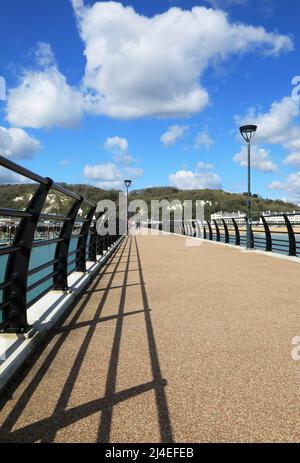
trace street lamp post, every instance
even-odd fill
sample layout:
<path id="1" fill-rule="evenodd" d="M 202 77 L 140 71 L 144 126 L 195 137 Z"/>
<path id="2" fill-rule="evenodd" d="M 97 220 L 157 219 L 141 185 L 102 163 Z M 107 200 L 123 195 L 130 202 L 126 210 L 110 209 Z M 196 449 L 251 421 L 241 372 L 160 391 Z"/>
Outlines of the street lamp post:
<path id="1" fill-rule="evenodd" d="M 257 127 L 256 125 L 246 125 L 241 127 L 240 128 L 240 132 L 247 144 L 248 150 L 248 182 L 247 205 L 247 249 L 252 249 L 251 238 L 251 155 L 251 142 L 256 133 Z"/>
<path id="2" fill-rule="evenodd" d="M 126 202 L 127 212 L 127 236 L 129 231 L 128 218 L 128 194 L 129 188 L 132 183 L 132 181 L 130 180 L 124 180 L 125 186 L 126 186 L 127 194 Z"/>

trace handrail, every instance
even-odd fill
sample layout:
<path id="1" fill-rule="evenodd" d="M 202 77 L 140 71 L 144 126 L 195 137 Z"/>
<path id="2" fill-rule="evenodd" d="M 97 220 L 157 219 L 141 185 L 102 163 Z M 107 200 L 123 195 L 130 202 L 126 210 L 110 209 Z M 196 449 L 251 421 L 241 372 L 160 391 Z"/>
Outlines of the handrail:
<path id="1" fill-rule="evenodd" d="M 27 309 L 35 302 L 52 288 L 65 291 L 68 287 L 68 276 L 74 271 L 85 273 L 87 260 L 96 261 L 100 246 L 102 255 L 120 237 L 118 230 L 114 236 L 99 236 L 96 228 L 98 218 L 94 219 L 96 204 L 48 178 L 42 177 L 0 155 L 0 166 L 25 177 L 31 181 L 37 183 L 37 187 L 25 211 L 7 208 L 0 208 L 0 216 L 11 217 L 16 217 L 20 219 L 14 226 L 15 233 L 12 242 L 0 247 L 0 256 L 7 256 L 7 260 L 4 281 L 0 283 L 0 292 L 2 299 L 0 306 L 3 320 L 0 324 L 0 332 L 23 333 L 29 329 L 27 318 Z M 53 190 L 57 191 L 72 199 L 69 211 L 67 215 L 43 213 L 48 193 Z M 42 263 L 34 268 L 29 268 L 33 249 L 50 245 L 55 246 L 54 258 Z M 52 224 L 53 238 L 50 238 L 48 225 L 48 239 L 42 240 L 36 240 L 36 233 L 45 225 L 40 222 L 42 220 L 51 220 L 62 223 L 59 226 Z M 90 207 L 85 217 L 78 217 L 79 208 L 83 202 Z M 34 281 L 30 281 L 31 277 L 47 269 L 51 272 Z M 70 252 L 70 243 L 73 238 L 78 240 L 76 250 Z M 28 301 L 27 295 L 38 287 L 42 288 L 40 293 L 32 295 L 31 300 Z M 43 290 L 43 285 L 48 281 L 52 283 Z M 70 271 L 70 266 L 75 263 L 75 268 Z M 75 255 L 75 259 L 69 260 L 71 255 Z M 72 235 L 76 229 L 77 234 Z"/>
<path id="2" fill-rule="evenodd" d="M 52 187 L 54 189 L 59 192 L 68 196 L 71 197 L 76 200 L 80 200 L 81 198 L 81 196 L 65 188 L 58 184 L 54 183 Z"/>
<path id="3" fill-rule="evenodd" d="M 24 218 L 28 218 L 32 217 L 33 214 L 25 211 L 18 210 L 7 208 L 0 208 L 0 216 L 9 217 Z"/>

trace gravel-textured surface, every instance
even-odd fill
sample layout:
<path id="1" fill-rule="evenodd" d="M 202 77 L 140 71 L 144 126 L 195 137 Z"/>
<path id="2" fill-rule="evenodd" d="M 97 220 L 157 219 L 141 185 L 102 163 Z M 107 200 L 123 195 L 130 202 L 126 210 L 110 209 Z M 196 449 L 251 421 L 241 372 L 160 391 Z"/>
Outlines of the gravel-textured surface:
<path id="1" fill-rule="evenodd" d="M 298 264 L 208 243 L 198 246 L 185 246 L 186 238 L 175 236 L 136 236 L 128 239 L 84 295 L 63 326 L 57 329 L 54 336 L 1 411 L 0 441 L 29 442 L 221 442 L 275 442 L 300 440 L 300 363 L 291 359 L 291 339 L 300 334 L 300 268 Z"/>

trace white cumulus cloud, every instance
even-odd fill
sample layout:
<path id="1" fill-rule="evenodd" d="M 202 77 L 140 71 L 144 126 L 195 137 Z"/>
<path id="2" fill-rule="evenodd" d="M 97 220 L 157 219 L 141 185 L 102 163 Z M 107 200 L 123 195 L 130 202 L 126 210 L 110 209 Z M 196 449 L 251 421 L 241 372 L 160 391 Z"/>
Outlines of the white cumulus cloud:
<path id="1" fill-rule="evenodd" d="M 185 116 L 199 112 L 208 104 L 209 95 L 201 83 L 201 78 L 206 69 L 218 61 L 225 61 L 233 55 L 259 51 L 266 55 L 275 55 L 293 49 L 293 43 L 290 37 L 266 31 L 263 27 L 257 27 L 231 22 L 228 16 L 222 11 L 198 6 L 189 11 L 174 7 L 163 13 L 150 17 L 141 16 L 131 7 L 126 7 L 116 2 L 97 2 L 90 6 L 85 6 L 82 0 L 71 0 L 77 17 L 81 37 L 84 43 L 87 62 L 83 84 L 90 93 L 86 100 L 88 111 L 120 118 L 128 118 L 146 116 Z"/>
<path id="2" fill-rule="evenodd" d="M 94 182 L 98 187 L 106 189 L 120 189 L 124 188 L 124 179 L 129 176 L 132 180 L 143 175 L 143 169 L 134 167 L 123 167 L 109 162 L 105 164 L 95 165 L 86 165 L 84 169 L 84 174 L 86 178 L 90 181 Z"/>
<path id="3" fill-rule="evenodd" d="M 170 146 L 175 144 L 178 139 L 182 138 L 188 129 L 188 126 L 180 125 L 173 125 L 169 127 L 168 127 L 167 131 L 161 136 L 161 142 L 166 146 Z"/>
<path id="4" fill-rule="evenodd" d="M 298 152 L 293 152 L 288 155 L 285 159 L 284 162 L 285 164 L 297 167 L 300 167 L 300 148 Z"/>
<path id="5" fill-rule="evenodd" d="M 39 43 L 35 51 L 35 55 L 37 64 L 36 68 L 25 70 L 21 77 L 19 85 L 8 92 L 7 105 L 7 119 L 11 125 L 18 127 L 30 127 L 35 128 L 59 126 L 62 127 L 75 127 L 80 120 L 83 112 L 84 104 L 83 97 L 79 91 L 69 86 L 65 78 L 56 65 L 52 51 L 49 44 Z"/>
<path id="6" fill-rule="evenodd" d="M 106 139 L 106 141 L 104 145 L 105 148 L 114 155 L 114 161 L 118 164 L 122 164 L 129 165 L 133 162 L 133 158 L 129 152 L 128 151 L 129 145 L 127 140 L 128 139 L 117 136 L 113 136 L 115 137 L 110 137 Z"/>
<path id="7" fill-rule="evenodd" d="M 104 181 L 120 180 L 122 177 L 121 173 L 118 168 L 117 166 L 112 163 L 106 163 L 108 164 L 94 165 L 86 165 L 84 171 L 84 175 L 85 175 L 87 179 L 94 180 L 106 180 Z"/>
<path id="8" fill-rule="evenodd" d="M 22 129 L 18 128 L 6 128 L 0 126 L 0 155 L 10 158 L 19 159 L 31 159 L 35 153 L 37 151 L 42 147 L 41 143 L 36 139 L 32 137 Z"/>
<path id="9" fill-rule="evenodd" d="M 254 140 L 255 144 L 265 143 L 268 144 L 280 144 L 284 149 L 290 152 L 284 160 L 285 163 L 296 167 L 300 165 L 300 129 L 297 123 L 297 118 L 300 114 L 299 99 L 288 96 L 284 96 L 281 100 L 273 102 L 267 112 L 257 112 L 254 108 L 250 108 L 245 117 L 236 117 L 236 124 L 241 125 L 250 123 L 258 126 L 257 132 Z"/>
<path id="10" fill-rule="evenodd" d="M 99 188 L 108 189 L 121 189 L 123 184 L 122 174 L 116 165 L 112 163 L 105 163 L 107 164 L 95 165 L 86 165 L 84 169 L 84 174 L 86 178 L 90 181 L 95 182 Z"/>
<path id="11" fill-rule="evenodd" d="M 270 109 L 266 113 L 258 112 L 254 108 L 250 108 L 245 117 L 236 117 L 237 124 L 242 125 L 255 123 L 258 127 L 255 137 L 255 141 L 258 143 L 268 143 L 275 144 L 289 141 L 293 125 L 292 125 L 294 118 L 299 115 L 299 102 L 291 97 L 284 97 L 279 101 L 275 101 L 271 104 Z"/>
<path id="12" fill-rule="evenodd" d="M 287 197 L 283 199 L 289 201 L 290 201 L 300 205 L 300 171 L 298 171 L 288 175 L 288 176 L 284 182 L 278 181 L 277 180 L 271 183 L 269 186 L 270 189 L 282 190 L 286 190 Z"/>
<path id="13" fill-rule="evenodd" d="M 207 188 L 212 189 L 217 189 L 221 188 L 221 179 L 216 173 L 212 172 L 207 172 L 207 169 L 213 168 L 213 166 L 201 162 L 198 163 L 195 171 L 187 170 L 184 169 L 176 172 L 177 173 L 169 175 L 169 181 L 170 185 L 176 187 L 180 189 L 203 189 Z"/>
<path id="14" fill-rule="evenodd" d="M 278 170 L 278 166 L 270 159 L 270 151 L 263 148 L 258 148 L 257 146 L 253 146 L 251 152 L 251 167 L 258 170 L 265 172 L 275 172 Z M 240 152 L 236 154 L 232 159 L 241 166 L 247 167 L 248 163 L 247 156 L 247 148 L 243 146 Z"/>
<path id="15" fill-rule="evenodd" d="M 110 150 L 111 151 L 118 151 L 116 152 L 123 151 L 127 151 L 128 149 L 128 141 L 124 138 L 118 137 L 120 136 L 116 136 L 114 137 L 110 137 L 106 139 L 105 145 L 106 149 Z"/>

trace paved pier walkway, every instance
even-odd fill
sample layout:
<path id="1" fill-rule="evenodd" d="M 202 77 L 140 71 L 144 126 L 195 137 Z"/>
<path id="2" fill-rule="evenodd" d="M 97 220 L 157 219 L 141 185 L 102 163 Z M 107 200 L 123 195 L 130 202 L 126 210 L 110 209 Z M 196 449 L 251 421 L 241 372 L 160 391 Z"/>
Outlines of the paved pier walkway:
<path id="1" fill-rule="evenodd" d="M 85 293 L 62 327 L 58 328 L 52 338 L 3 407 L 0 414 L 0 441 L 27 442 L 220 442 L 300 441 L 300 363 L 291 359 L 291 339 L 300 334 L 300 264 L 272 258 L 206 242 L 199 246 L 185 246 L 186 238 L 178 236 L 152 236 L 134 236 L 127 239 Z"/>

